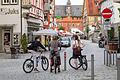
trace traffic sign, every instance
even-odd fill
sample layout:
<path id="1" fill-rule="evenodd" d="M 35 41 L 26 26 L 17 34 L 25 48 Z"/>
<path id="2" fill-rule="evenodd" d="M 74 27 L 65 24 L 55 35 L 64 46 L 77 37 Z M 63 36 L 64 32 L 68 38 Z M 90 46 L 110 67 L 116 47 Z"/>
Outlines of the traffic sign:
<path id="1" fill-rule="evenodd" d="M 108 8 L 106 8 L 102 11 L 102 15 L 104 19 L 106 19 L 111 18 L 112 14 L 112 11 Z"/>

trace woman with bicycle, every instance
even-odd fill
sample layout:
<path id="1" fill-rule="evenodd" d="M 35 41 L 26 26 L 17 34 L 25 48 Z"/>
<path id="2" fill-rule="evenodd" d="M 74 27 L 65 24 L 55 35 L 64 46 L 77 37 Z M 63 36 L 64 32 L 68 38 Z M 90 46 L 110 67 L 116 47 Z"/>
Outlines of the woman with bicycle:
<path id="1" fill-rule="evenodd" d="M 52 72 L 54 64 L 55 64 L 54 60 L 54 56 L 57 56 L 57 60 L 59 60 L 57 62 L 58 66 L 57 64 L 58 68 L 58 72 L 60 72 L 60 68 L 61 62 L 59 49 L 60 43 L 58 40 L 58 37 L 57 36 L 53 36 L 53 40 L 49 43 L 50 51 L 50 57 L 49 55 L 50 61 L 50 72 Z M 54 68 L 56 72 L 56 68 L 54 66 Z"/>
<path id="2" fill-rule="evenodd" d="M 87 66 L 87 62 L 86 55 L 82 55 L 81 53 L 82 49 L 82 47 L 84 47 L 83 43 L 81 42 L 77 35 L 76 36 L 75 34 L 72 48 L 73 50 L 73 55 L 69 60 L 69 64 L 72 68 L 76 69 L 76 70 L 82 66 L 83 70 L 87 70 L 88 64 Z"/>
<path id="3" fill-rule="evenodd" d="M 72 48 L 73 50 L 73 57 L 76 57 L 81 56 L 82 57 L 81 51 L 83 46 L 85 45 L 80 41 L 80 40 L 77 35 L 74 35 L 74 39 Z"/>

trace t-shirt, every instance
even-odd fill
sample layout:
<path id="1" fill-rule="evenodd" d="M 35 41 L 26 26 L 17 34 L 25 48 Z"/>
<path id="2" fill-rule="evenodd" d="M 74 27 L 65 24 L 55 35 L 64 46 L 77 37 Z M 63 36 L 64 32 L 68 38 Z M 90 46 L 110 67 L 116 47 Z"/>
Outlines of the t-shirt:
<path id="1" fill-rule="evenodd" d="M 75 40 L 73 42 L 73 46 L 76 46 L 74 45 L 78 46 L 83 47 L 83 42 L 81 41 L 77 42 L 79 41 Z"/>
<path id="2" fill-rule="evenodd" d="M 50 46 L 51 50 L 55 49 L 53 50 L 58 50 L 58 48 L 60 44 L 60 42 L 58 41 L 52 41 L 50 42 Z"/>

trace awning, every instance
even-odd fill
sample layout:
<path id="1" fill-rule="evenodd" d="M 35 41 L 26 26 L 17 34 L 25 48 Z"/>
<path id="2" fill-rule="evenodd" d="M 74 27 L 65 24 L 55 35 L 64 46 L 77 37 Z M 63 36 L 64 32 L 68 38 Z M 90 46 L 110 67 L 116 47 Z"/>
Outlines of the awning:
<path id="1" fill-rule="evenodd" d="M 33 35 L 50 35 L 57 36 L 58 34 L 55 30 L 51 29 L 44 29 L 39 31 L 35 31 L 34 30 Z"/>
<path id="2" fill-rule="evenodd" d="M 0 27 L 4 27 L 2 26 L 7 27 L 12 27 L 16 25 L 17 24 L 0 24 Z"/>
<path id="3" fill-rule="evenodd" d="M 31 18 L 30 18 L 26 21 L 28 22 L 36 24 L 40 24 L 38 25 L 43 26 L 43 21 L 39 19 Z"/>

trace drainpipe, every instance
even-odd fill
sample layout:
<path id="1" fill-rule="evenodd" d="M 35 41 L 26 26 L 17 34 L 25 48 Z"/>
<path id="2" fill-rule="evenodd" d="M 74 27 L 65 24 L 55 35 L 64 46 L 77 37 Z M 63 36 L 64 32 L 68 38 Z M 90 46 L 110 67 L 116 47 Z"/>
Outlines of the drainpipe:
<path id="1" fill-rule="evenodd" d="M 21 31 L 21 40 L 22 38 L 22 0 L 20 0 L 20 19 Z"/>
<path id="2" fill-rule="evenodd" d="M 119 47 L 118 45 L 118 51 L 120 54 L 120 26 L 118 26 L 118 37 L 119 35 L 118 43 Z"/>

